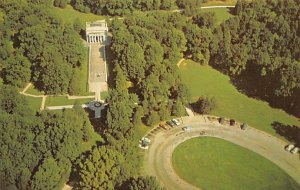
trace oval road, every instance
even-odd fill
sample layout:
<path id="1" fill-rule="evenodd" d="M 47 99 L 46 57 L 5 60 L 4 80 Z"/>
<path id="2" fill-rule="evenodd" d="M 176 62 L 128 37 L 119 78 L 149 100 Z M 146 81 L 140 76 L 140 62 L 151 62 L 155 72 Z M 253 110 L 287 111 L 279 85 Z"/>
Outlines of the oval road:
<path id="1" fill-rule="evenodd" d="M 180 178 L 175 172 L 172 166 L 172 153 L 179 144 L 189 139 L 197 137 L 201 137 L 200 132 L 205 131 L 205 136 L 217 137 L 231 142 L 246 148 L 255 152 L 270 160 L 282 169 L 294 179 L 300 185 L 300 164 L 299 155 L 294 155 L 284 150 L 286 143 L 279 139 L 266 133 L 250 127 L 246 130 L 242 130 L 237 127 L 233 127 L 221 125 L 216 122 L 213 123 L 200 116 L 196 117 L 185 117 L 182 119 L 183 125 L 179 127 L 175 127 L 171 129 L 158 131 L 157 133 L 147 136 L 152 140 L 149 148 L 145 154 L 145 170 L 148 175 L 156 176 L 159 181 L 168 189 L 173 190 L 190 190 L 199 189 Z M 182 132 L 182 126 L 192 126 L 192 130 L 188 132 Z"/>

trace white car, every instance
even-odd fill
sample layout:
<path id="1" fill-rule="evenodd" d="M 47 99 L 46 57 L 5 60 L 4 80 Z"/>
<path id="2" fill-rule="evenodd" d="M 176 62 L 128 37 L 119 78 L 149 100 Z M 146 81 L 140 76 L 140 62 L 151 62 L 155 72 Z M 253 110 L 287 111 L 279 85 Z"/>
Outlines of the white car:
<path id="1" fill-rule="evenodd" d="M 139 147 L 142 149 L 148 150 L 149 146 L 144 146 L 140 144 L 139 143 Z"/>
<path id="2" fill-rule="evenodd" d="M 191 130 L 193 128 L 190 126 L 186 126 L 182 128 L 183 130 L 183 131 L 187 132 Z"/>
<path id="3" fill-rule="evenodd" d="M 291 151 L 292 154 L 298 153 L 299 152 L 299 148 L 298 147 L 294 147 Z"/>
<path id="4" fill-rule="evenodd" d="M 294 145 L 290 144 L 286 146 L 285 149 L 287 151 L 291 151 L 294 147 Z"/>
<path id="5" fill-rule="evenodd" d="M 181 125 L 180 124 L 179 120 L 177 119 L 172 119 L 171 121 L 177 126 Z"/>

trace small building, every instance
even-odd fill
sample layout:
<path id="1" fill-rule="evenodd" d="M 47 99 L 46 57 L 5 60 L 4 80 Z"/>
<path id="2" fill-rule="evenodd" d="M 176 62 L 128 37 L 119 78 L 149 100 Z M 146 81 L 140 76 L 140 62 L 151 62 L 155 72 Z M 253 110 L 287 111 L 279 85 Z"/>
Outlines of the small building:
<path id="1" fill-rule="evenodd" d="M 107 37 L 108 29 L 107 24 L 105 20 L 98 20 L 100 21 L 91 22 L 87 22 L 86 25 L 86 41 L 89 43 L 103 43 L 106 41 Z"/>
<path id="2" fill-rule="evenodd" d="M 94 111 L 94 115 L 95 114 L 94 116 L 97 120 L 97 118 L 101 118 L 101 112 L 105 107 L 107 104 L 102 103 L 97 101 L 91 101 L 90 103 L 89 101 L 88 108 L 89 108 Z"/>

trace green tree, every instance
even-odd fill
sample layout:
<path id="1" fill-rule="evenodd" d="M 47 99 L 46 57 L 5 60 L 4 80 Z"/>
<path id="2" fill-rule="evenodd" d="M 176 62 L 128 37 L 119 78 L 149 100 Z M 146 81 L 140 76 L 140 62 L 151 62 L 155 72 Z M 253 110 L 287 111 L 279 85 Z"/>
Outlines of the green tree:
<path id="1" fill-rule="evenodd" d="M 5 68 L 4 77 L 6 83 L 11 84 L 18 87 L 22 87 L 26 82 L 29 82 L 31 76 L 31 72 L 30 70 L 31 64 L 26 57 L 19 53 L 16 53 L 16 54 L 8 59 L 6 65 L 7 63 L 7 67 Z"/>
<path id="2" fill-rule="evenodd" d="M 67 92 L 70 82 L 72 74 L 71 73 L 71 66 L 65 64 L 59 60 L 55 63 L 48 63 L 42 71 L 41 74 L 42 87 L 44 92 L 48 94 L 62 94 Z"/>
<path id="3" fill-rule="evenodd" d="M 54 0 L 54 4 L 53 2 L 54 6 L 62 8 L 66 8 L 67 4 L 70 3 L 70 0 Z"/>
<path id="4" fill-rule="evenodd" d="M 128 185 L 126 185 L 125 189 L 132 190 L 163 190 L 166 188 L 162 188 L 159 183 L 156 179 L 155 177 L 151 176 L 147 176 L 145 177 L 139 177 L 135 179 L 136 178 L 132 178 L 129 182 Z"/>
<path id="5" fill-rule="evenodd" d="M 167 120 L 169 119 L 171 115 L 171 111 L 170 111 L 171 109 L 167 104 L 163 103 L 160 105 L 160 109 L 158 113 L 159 113 L 160 119 L 162 121 Z"/>
<path id="6" fill-rule="evenodd" d="M 81 33 L 84 28 L 84 24 L 82 22 L 79 18 L 76 18 L 73 24 L 73 27 L 76 32 Z"/>
<path id="7" fill-rule="evenodd" d="M 168 10 L 172 9 L 176 7 L 175 1 L 173 0 L 161 0 L 161 3 L 160 8 L 164 10 Z"/>
<path id="8" fill-rule="evenodd" d="M 179 116 L 184 116 L 186 113 L 185 107 L 182 102 L 178 99 L 179 100 L 176 100 L 173 104 L 172 111 L 172 115 Z"/>
<path id="9" fill-rule="evenodd" d="M 6 85 L 2 85 L 0 91 L 0 108 L 7 113 L 11 114 L 15 114 L 17 113 L 23 115 L 32 111 L 26 107 L 27 105 L 27 101 L 26 103 L 25 98 L 18 93 L 16 88 L 11 86 Z"/>
<path id="10" fill-rule="evenodd" d="M 133 125 L 138 127 L 142 125 L 143 109 L 141 106 L 138 106 L 135 111 L 133 117 Z"/>
<path id="11" fill-rule="evenodd" d="M 198 7 L 199 9 L 201 5 L 201 1 L 197 0 L 176 0 L 176 2 L 179 8 L 184 9 L 184 14 L 189 16 L 194 15 L 197 11 Z"/>
<path id="12" fill-rule="evenodd" d="M 185 30 L 186 31 L 187 45 L 187 53 L 192 55 L 192 59 L 197 62 L 199 62 L 204 65 L 208 63 L 210 59 L 210 45 L 212 41 L 213 35 L 211 30 L 205 28 L 201 29 L 196 25 L 192 24 L 188 24 Z"/>
<path id="13" fill-rule="evenodd" d="M 41 190 L 57 190 L 62 188 L 63 184 L 68 177 L 67 175 L 66 177 L 66 173 L 70 173 L 70 163 L 69 166 L 69 171 L 64 171 L 63 168 L 59 167 L 56 160 L 52 158 L 48 158 L 43 161 L 43 162 L 38 168 L 37 172 L 35 173 L 31 182 L 31 187 L 32 189 Z"/>
<path id="14" fill-rule="evenodd" d="M 87 157 L 87 158 L 82 161 L 79 166 L 80 166 L 79 172 L 80 180 L 78 185 L 80 189 L 114 189 L 117 180 L 120 174 L 121 170 L 121 166 L 124 161 L 123 157 L 120 153 L 113 149 L 105 146 L 100 146 L 102 147 L 94 148 L 92 151 Z"/>
<path id="15" fill-rule="evenodd" d="M 148 115 L 146 119 L 146 124 L 149 126 L 151 126 L 158 123 L 160 121 L 160 117 L 158 113 L 155 111 L 151 111 Z"/>
<path id="16" fill-rule="evenodd" d="M 198 25 L 200 28 L 204 27 L 212 29 L 216 26 L 217 22 L 216 14 L 213 12 L 200 12 L 198 13 L 192 17 L 192 19 L 193 23 Z"/>
<path id="17" fill-rule="evenodd" d="M 207 114 L 211 113 L 211 112 L 216 106 L 216 102 L 214 98 L 215 97 L 200 97 L 197 102 L 196 102 L 194 107 L 195 111 L 197 111 L 199 113 L 203 114 Z"/>
<path id="18" fill-rule="evenodd" d="M 87 90 L 85 89 L 84 89 L 82 85 L 78 85 L 79 81 L 83 80 L 82 79 L 81 77 L 82 77 L 80 69 L 77 69 L 77 68 L 73 70 L 73 72 L 72 76 L 70 80 L 69 88 L 68 89 L 68 93 L 71 95 L 78 95 L 83 93 Z"/>

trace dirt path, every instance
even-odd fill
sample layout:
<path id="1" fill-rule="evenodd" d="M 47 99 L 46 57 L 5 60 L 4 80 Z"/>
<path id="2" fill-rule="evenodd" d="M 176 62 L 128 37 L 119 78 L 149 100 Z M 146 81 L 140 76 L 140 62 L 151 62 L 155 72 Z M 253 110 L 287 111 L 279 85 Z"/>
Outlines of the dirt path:
<path id="1" fill-rule="evenodd" d="M 151 137 L 151 145 L 145 155 L 145 167 L 147 174 L 156 176 L 161 183 L 168 189 L 189 189 L 187 190 L 199 189 L 180 178 L 175 172 L 172 166 L 172 152 L 179 144 L 189 139 L 201 136 L 200 134 L 201 130 L 206 132 L 205 136 L 210 136 L 224 139 L 253 151 L 268 159 L 278 166 L 291 176 L 294 180 L 300 184 L 300 164 L 299 155 L 294 155 L 284 150 L 285 142 L 277 138 L 266 133 L 250 127 L 244 131 L 237 127 L 222 126 L 217 123 L 207 122 L 200 116 L 195 117 L 187 117 L 183 118 L 184 126 L 189 125 L 193 127 L 191 132 L 183 132 L 181 127 L 176 127 L 166 131 L 161 131 Z"/>
<path id="2" fill-rule="evenodd" d="M 177 64 L 178 67 L 180 67 L 181 63 L 186 60 L 183 58 L 180 60 L 179 61 Z"/>
<path id="3" fill-rule="evenodd" d="M 20 92 L 22 94 L 26 92 L 30 87 L 32 84 L 33 83 L 28 83 L 24 89 Z"/>

